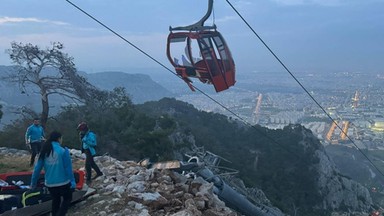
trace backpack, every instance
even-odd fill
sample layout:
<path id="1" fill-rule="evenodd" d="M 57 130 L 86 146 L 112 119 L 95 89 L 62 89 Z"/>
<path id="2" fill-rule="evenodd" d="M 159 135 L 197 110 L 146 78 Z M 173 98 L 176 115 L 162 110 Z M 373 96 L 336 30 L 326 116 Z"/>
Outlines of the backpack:
<path id="1" fill-rule="evenodd" d="M 22 202 L 23 207 L 24 207 L 41 203 L 51 200 L 51 196 L 49 192 L 47 187 L 37 187 L 39 188 L 29 190 L 24 192 L 22 195 L 21 204 Z"/>

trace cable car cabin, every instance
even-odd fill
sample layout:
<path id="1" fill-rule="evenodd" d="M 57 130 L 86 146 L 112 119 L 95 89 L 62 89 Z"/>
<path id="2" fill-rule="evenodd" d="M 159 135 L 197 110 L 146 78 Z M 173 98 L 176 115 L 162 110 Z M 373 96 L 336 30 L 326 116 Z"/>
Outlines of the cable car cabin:
<path id="1" fill-rule="evenodd" d="M 201 31 L 175 32 L 171 32 L 168 37 L 167 50 L 167 56 L 170 62 L 175 68 L 177 75 L 181 77 L 194 92 L 194 89 L 190 78 L 198 78 L 202 83 L 212 84 L 217 92 L 219 92 L 227 89 L 235 84 L 235 66 L 229 49 L 224 39 L 218 31 L 211 31 L 203 30 Z"/>

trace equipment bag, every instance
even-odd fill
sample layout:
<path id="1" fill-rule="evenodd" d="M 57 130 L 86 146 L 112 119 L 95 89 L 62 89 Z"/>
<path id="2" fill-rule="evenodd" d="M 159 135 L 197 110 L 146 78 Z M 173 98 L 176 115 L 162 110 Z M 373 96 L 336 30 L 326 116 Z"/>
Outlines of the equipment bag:
<path id="1" fill-rule="evenodd" d="M 23 207 L 24 207 L 37 204 L 51 200 L 51 196 L 49 193 L 48 188 L 44 187 L 40 187 L 42 188 L 38 188 L 30 190 L 24 192 L 22 196 L 22 203 Z"/>
<path id="2" fill-rule="evenodd" d="M 17 208 L 21 208 L 22 206 L 20 200 L 21 202 L 21 196 L 19 195 L 0 195 L 0 214 L 4 213 L 6 211 L 12 210 Z"/>

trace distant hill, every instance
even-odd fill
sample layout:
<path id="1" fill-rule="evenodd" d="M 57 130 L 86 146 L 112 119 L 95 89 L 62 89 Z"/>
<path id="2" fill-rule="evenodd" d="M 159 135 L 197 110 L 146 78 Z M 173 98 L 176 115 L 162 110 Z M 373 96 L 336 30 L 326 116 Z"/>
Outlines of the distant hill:
<path id="1" fill-rule="evenodd" d="M 171 92 L 159 84 L 153 81 L 150 76 L 143 74 L 130 74 L 122 72 L 111 71 L 109 72 L 105 72 L 86 74 L 85 78 L 86 77 L 89 81 L 91 83 L 97 87 L 102 89 L 111 90 L 116 87 L 124 87 L 131 96 L 132 101 L 137 104 L 138 103 L 143 103 L 149 101 L 155 101 L 160 99 L 164 97 L 172 97 L 173 95 Z"/>
<path id="2" fill-rule="evenodd" d="M 159 84 L 153 81 L 150 76 L 142 74 L 128 74 L 128 73 L 112 71 L 113 72 L 104 72 L 88 74 L 84 72 L 79 72 L 79 74 L 87 79 L 90 83 L 103 90 L 111 90 L 116 87 L 124 87 L 134 103 L 137 104 L 149 101 L 155 101 L 165 97 L 173 97 L 174 94 Z M 1 126 L 17 118 L 18 109 L 25 106 L 39 112 L 41 108 L 40 96 L 37 90 L 31 90 L 25 93 L 21 92 L 17 84 L 11 84 L 1 79 L 0 82 L 0 102 L 3 106 L 4 115 L 1 121 Z M 65 99 L 57 95 L 53 95 L 50 98 L 50 106 L 52 114 L 56 113 L 62 106 L 68 103 Z M 0 65 L 0 78 L 15 67 L 11 66 L 4 66 Z"/>

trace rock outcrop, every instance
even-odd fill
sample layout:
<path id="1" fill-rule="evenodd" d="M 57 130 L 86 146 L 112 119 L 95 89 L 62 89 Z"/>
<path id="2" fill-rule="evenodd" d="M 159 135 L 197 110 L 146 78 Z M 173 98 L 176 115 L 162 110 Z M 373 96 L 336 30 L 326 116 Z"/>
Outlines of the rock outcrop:
<path id="1" fill-rule="evenodd" d="M 324 147 L 318 143 L 317 149 L 314 152 L 314 158 L 318 159 L 318 163 L 316 163 L 314 167 L 318 174 L 317 184 L 319 192 L 323 198 L 322 205 L 315 207 L 326 210 L 337 210 L 365 212 L 369 212 L 373 203 L 371 196 L 367 188 L 355 181 L 342 175 L 335 164 L 326 153 Z M 310 131 L 306 130 L 302 130 L 303 140 L 299 143 L 306 148 L 318 142 L 314 141 L 316 139 Z"/>
<path id="2" fill-rule="evenodd" d="M 94 159 L 100 166 L 105 175 L 95 180 L 90 186 L 98 191 L 96 194 L 77 204 L 70 209 L 69 215 L 143 215 L 171 215 L 175 216 L 188 215 L 194 216 L 201 215 L 230 215 L 234 216 L 238 214 L 226 207 L 224 203 L 213 194 L 213 185 L 200 178 L 193 179 L 189 179 L 177 173 L 167 170 L 147 169 L 138 165 L 132 161 L 120 161 L 108 156 L 101 156 Z"/>
<path id="3" fill-rule="evenodd" d="M 322 209 L 341 209 L 342 207 L 356 211 L 364 211 L 368 212 L 373 203 L 369 192 L 367 188 L 356 182 L 341 175 L 336 166 L 323 151 L 317 151 L 316 155 L 320 160 L 318 168 L 319 175 L 318 184 L 319 189 L 321 194 L 324 195 L 324 199 Z"/>

